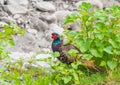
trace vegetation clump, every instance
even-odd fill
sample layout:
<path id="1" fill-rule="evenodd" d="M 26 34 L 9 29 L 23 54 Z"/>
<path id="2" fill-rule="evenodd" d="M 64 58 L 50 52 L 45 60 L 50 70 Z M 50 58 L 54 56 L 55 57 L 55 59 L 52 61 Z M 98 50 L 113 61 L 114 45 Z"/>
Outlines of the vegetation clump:
<path id="1" fill-rule="evenodd" d="M 7 58 L 9 58 L 8 54 L 10 53 L 8 52 L 5 51 L 5 50 L 8 45 L 12 47 L 13 46 L 15 45 L 13 38 L 13 35 L 20 34 L 23 36 L 24 36 L 24 30 L 19 27 L 16 25 L 12 23 L 10 24 L 6 24 L 4 25 L 0 24 L 2 25 L 0 26 L 4 28 L 0 31 L 0 59 Z"/>

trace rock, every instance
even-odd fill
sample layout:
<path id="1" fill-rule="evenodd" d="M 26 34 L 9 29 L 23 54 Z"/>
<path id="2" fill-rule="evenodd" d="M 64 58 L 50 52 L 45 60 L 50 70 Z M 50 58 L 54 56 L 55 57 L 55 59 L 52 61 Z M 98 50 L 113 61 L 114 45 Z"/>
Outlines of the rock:
<path id="1" fill-rule="evenodd" d="M 4 0 L 0 0 L 0 4 L 4 5 L 2 4 L 4 4 Z"/>
<path id="2" fill-rule="evenodd" d="M 31 67 L 41 67 L 50 68 L 50 67 L 49 63 L 45 62 L 39 62 L 38 60 L 40 59 L 47 58 L 51 56 L 50 54 L 39 54 L 37 55 L 33 52 L 28 53 L 20 52 L 11 52 L 11 54 L 9 54 L 10 58 L 11 58 L 10 62 L 16 62 L 20 60 L 24 61 L 23 62 L 23 64 L 22 68 L 25 69 L 29 69 Z M 33 61 L 31 64 L 28 62 L 32 60 Z M 3 65 L 3 62 L 1 62 L 0 65 L 2 67 L 1 65 Z"/>
<path id="3" fill-rule="evenodd" d="M 36 17 L 32 17 L 34 18 L 31 18 L 30 28 L 35 29 L 39 32 L 39 31 L 42 32 L 43 32 L 48 29 L 48 25 L 44 22 L 38 18 Z"/>
<path id="4" fill-rule="evenodd" d="M 115 0 L 119 2 L 120 2 L 120 0 Z"/>
<path id="5" fill-rule="evenodd" d="M 52 15 L 55 15 L 57 19 L 57 23 L 62 24 L 68 14 L 71 14 L 73 12 L 62 10 L 61 11 L 57 11 Z"/>
<path id="6" fill-rule="evenodd" d="M 13 22 L 13 23 L 17 22 L 11 17 L 9 16 L 7 17 L 1 17 L 1 21 L 3 21 L 7 23 Z"/>
<path id="7" fill-rule="evenodd" d="M 20 14 L 16 14 L 12 17 L 15 19 L 17 19 L 21 17 L 21 15 Z"/>
<path id="8" fill-rule="evenodd" d="M 47 58 L 52 56 L 49 54 L 37 54 L 39 55 L 35 56 L 35 60 L 36 60 Z"/>
<path id="9" fill-rule="evenodd" d="M 27 29 L 27 33 L 28 32 L 32 34 L 37 34 L 37 30 L 35 29 L 29 29 L 31 28 Z"/>
<path id="10" fill-rule="evenodd" d="M 4 27 L 2 26 L 6 25 L 8 24 L 4 22 L 0 22 L 0 27 Z"/>
<path id="11" fill-rule="evenodd" d="M 24 22 L 23 18 L 18 18 L 17 20 L 16 18 L 16 23 L 19 24 L 19 25 L 24 23 Z"/>
<path id="12" fill-rule="evenodd" d="M 81 3 L 82 5 L 82 2 L 85 2 L 90 3 L 96 8 L 101 8 L 102 10 L 103 6 L 103 3 L 99 0 L 84 0 L 84 1 L 80 1 L 76 3 L 76 7 L 78 8 Z"/>
<path id="13" fill-rule="evenodd" d="M 40 14 L 40 19 L 44 20 L 42 21 L 47 21 L 48 24 L 56 23 L 57 19 L 56 21 L 56 16 L 54 15 L 46 14 L 42 14 L 41 16 Z"/>
<path id="14" fill-rule="evenodd" d="M 49 26 L 49 30 L 53 32 L 55 32 L 61 35 L 63 34 L 64 29 L 60 27 L 56 24 L 52 24 Z"/>
<path id="15" fill-rule="evenodd" d="M 38 2 L 40 3 L 36 3 L 35 7 L 37 7 L 35 8 L 41 11 L 52 12 L 56 11 L 55 10 L 55 6 L 53 5 L 49 2 Z"/>
<path id="16" fill-rule="evenodd" d="M 12 53 L 8 55 L 10 56 L 12 62 L 16 62 L 21 59 L 24 61 L 27 61 L 31 59 L 31 57 L 35 55 L 35 53 L 33 52 L 28 53 L 20 52 L 10 52 Z"/>
<path id="17" fill-rule="evenodd" d="M 39 50 L 39 48 L 35 46 L 36 44 L 35 40 L 36 40 L 35 36 L 33 34 L 26 32 L 25 33 L 24 37 L 23 37 L 20 35 L 18 35 L 14 36 L 15 46 L 11 48 L 9 47 L 6 48 L 7 51 L 14 52 L 18 51 L 21 52 L 27 52 L 25 53 L 30 52 L 34 52 Z"/>
<path id="18" fill-rule="evenodd" d="M 56 24 L 52 24 L 50 25 L 49 26 L 49 31 L 48 29 L 45 33 L 45 39 L 46 37 L 47 41 L 51 41 L 52 39 L 51 38 L 51 34 L 54 33 L 54 32 L 60 34 L 58 35 L 62 35 L 64 30 L 64 29 L 60 27 Z"/>
<path id="19" fill-rule="evenodd" d="M 29 3 L 28 0 L 8 0 L 7 3 L 9 5 L 19 5 L 27 7 Z"/>
<path id="20" fill-rule="evenodd" d="M 6 16 L 8 16 L 8 14 L 4 11 L 3 6 L 0 2 L 0 18 Z"/>
<path id="21" fill-rule="evenodd" d="M 0 32 L 3 32 L 4 30 L 4 25 L 6 25 L 8 24 L 4 22 L 0 22 Z"/>
<path id="22" fill-rule="evenodd" d="M 76 31 L 80 31 L 81 29 L 80 25 L 79 27 L 77 23 L 70 23 L 64 26 L 64 28 L 68 30 Z"/>
<path id="23" fill-rule="evenodd" d="M 116 0 L 100 0 L 103 4 L 104 8 L 106 8 L 112 5 L 120 5 L 120 3 Z"/>
<path id="24" fill-rule="evenodd" d="M 41 48 L 50 48 L 50 44 L 51 45 L 49 41 L 45 39 L 45 37 L 41 38 L 40 40 L 40 37 L 37 41 L 36 39 L 36 45 L 40 46 L 38 47 Z M 45 34 L 44 33 L 44 35 L 45 35 Z"/>
<path id="25" fill-rule="evenodd" d="M 31 66 L 37 67 L 50 68 L 50 64 L 46 62 L 37 62 L 35 63 Z"/>
<path id="26" fill-rule="evenodd" d="M 51 53 L 51 49 L 47 48 L 43 48 L 42 47 L 41 52 L 46 54 L 47 53 Z"/>
<path id="27" fill-rule="evenodd" d="M 6 51 L 12 52 L 16 52 L 16 51 L 29 53 L 30 52 L 37 52 L 42 50 L 42 48 L 50 48 L 51 43 L 49 42 L 51 41 L 46 40 L 45 36 L 44 38 L 45 34 L 44 32 L 37 32 L 36 34 L 28 33 L 30 32 L 25 32 L 25 36 L 23 37 L 22 37 L 18 35 L 14 36 L 15 46 L 11 48 L 9 47 L 6 48 Z"/>
<path id="28" fill-rule="evenodd" d="M 26 14 L 28 10 L 27 9 L 27 8 L 17 5 L 5 5 L 4 8 L 6 12 L 10 12 L 9 13 L 14 15 L 15 14 Z"/>

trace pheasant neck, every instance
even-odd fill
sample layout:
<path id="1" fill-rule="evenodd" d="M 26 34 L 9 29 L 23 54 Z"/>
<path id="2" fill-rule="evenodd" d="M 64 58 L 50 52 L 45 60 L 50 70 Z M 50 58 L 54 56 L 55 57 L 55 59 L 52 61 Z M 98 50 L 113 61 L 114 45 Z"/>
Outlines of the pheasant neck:
<path id="1" fill-rule="evenodd" d="M 54 43 L 52 44 L 57 45 L 61 43 L 61 42 L 60 38 L 58 38 L 52 42 Z"/>

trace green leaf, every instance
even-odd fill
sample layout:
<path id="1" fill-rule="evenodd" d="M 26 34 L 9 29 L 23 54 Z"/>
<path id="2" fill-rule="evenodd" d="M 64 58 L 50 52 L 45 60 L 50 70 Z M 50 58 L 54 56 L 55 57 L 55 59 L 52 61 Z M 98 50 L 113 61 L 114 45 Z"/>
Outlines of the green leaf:
<path id="1" fill-rule="evenodd" d="M 90 60 L 93 56 L 89 54 L 84 54 L 83 57 L 85 59 Z"/>
<path id="2" fill-rule="evenodd" d="M 68 41 L 73 41 L 73 40 L 78 34 L 78 32 L 67 30 L 64 32 L 68 39 Z"/>
<path id="3" fill-rule="evenodd" d="M 104 51 L 109 54 L 113 54 L 112 49 L 112 48 L 113 47 L 109 46 L 105 48 L 104 47 Z"/>
<path id="4" fill-rule="evenodd" d="M 87 47 L 87 50 L 89 50 L 92 42 L 94 40 L 90 38 L 87 38 L 86 42 L 85 43 Z"/>
<path id="5" fill-rule="evenodd" d="M 69 23 L 74 23 L 75 22 L 77 18 L 78 18 L 80 17 L 75 14 L 70 14 L 66 16 L 66 20 L 64 21 L 64 25 L 68 24 Z"/>
<path id="6" fill-rule="evenodd" d="M 95 27 L 99 29 L 104 29 L 105 28 L 105 24 L 102 22 L 97 22 Z"/>
<path id="7" fill-rule="evenodd" d="M 112 70 L 117 67 L 118 63 L 115 61 L 107 61 L 107 63 L 108 67 Z"/>
<path id="8" fill-rule="evenodd" d="M 96 57 L 100 57 L 101 58 L 102 57 L 102 53 L 98 51 L 96 50 L 98 49 L 91 48 L 90 51 L 91 54 Z"/>
<path id="9" fill-rule="evenodd" d="M 55 58 L 60 56 L 59 52 L 55 52 L 51 55 L 54 57 L 55 57 Z"/>
<path id="10" fill-rule="evenodd" d="M 8 42 L 11 47 L 15 45 L 14 41 L 13 40 L 9 40 Z"/>
<path id="11" fill-rule="evenodd" d="M 74 56 L 75 57 L 77 55 L 78 51 L 74 49 L 72 49 L 68 51 L 68 53 L 70 56 Z"/>
<path id="12" fill-rule="evenodd" d="M 114 42 L 116 41 L 112 39 L 110 39 L 108 40 L 111 45 L 115 48 L 119 48 L 118 43 Z"/>
<path id="13" fill-rule="evenodd" d="M 83 2 L 82 3 L 79 7 L 79 9 L 82 9 L 87 11 L 91 9 L 92 7 L 93 6 L 89 3 Z"/>
<path id="14" fill-rule="evenodd" d="M 74 79 L 77 81 L 79 81 L 79 78 L 77 73 L 75 72 L 73 72 Z"/>
<path id="15" fill-rule="evenodd" d="M 71 40 L 66 40 L 64 43 L 64 45 L 69 45 L 71 42 Z"/>
<path id="16" fill-rule="evenodd" d="M 79 66 L 75 64 L 77 63 L 73 63 L 71 64 L 72 68 L 77 69 L 78 67 Z"/>
<path id="17" fill-rule="evenodd" d="M 87 45 L 85 43 L 81 43 L 83 44 L 80 46 L 81 53 L 82 51 L 83 53 L 87 51 L 88 49 Z"/>
<path id="18" fill-rule="evenodd" d="M 72 77 L 70 76 L 66 76 L 61 79 L 63 79 L 65 84 L 66 84 L 71 81 Z"/>
<path id="19" fill-rule="evenodd" d="M 120 34 L 116 34 L 116 36 L 115 41 L 120 43 Z"/>
<path id="20" fill-rule="evenodd" d="M 6 29 L 5 31 L 7 35 L 11 35 L 13 30 L 9 28 L 10 29 Z"/>
<path id="21" fill-rule="evenodd" d="M 95 36 L 97 38 L 100 40 L 102 40 L 104 38 L 104 34 L 98 33 L 96 33 Z"/>
<path id="22" fill-rule="evenodd" d="M 85 42 L 83 39 L 80 39 L 76 41 L 76 45 L 80 50 L 80 51 L 84 53 L 85 52 L 90 49 L 90 46 L 92 42 L 92 39 L 88 38 Z"/>
<path id="23" fill-rule="evenodd" d="M 120 51 L 116 51 L 118 52 L 115 52 L 115 54 L 120 55 Z"/>
<path id="24" fill-rule="evenodd" d="M 105 66 L 106 64 L 106 62 L 105 61 L 101 61 L 99 66 Z"/>

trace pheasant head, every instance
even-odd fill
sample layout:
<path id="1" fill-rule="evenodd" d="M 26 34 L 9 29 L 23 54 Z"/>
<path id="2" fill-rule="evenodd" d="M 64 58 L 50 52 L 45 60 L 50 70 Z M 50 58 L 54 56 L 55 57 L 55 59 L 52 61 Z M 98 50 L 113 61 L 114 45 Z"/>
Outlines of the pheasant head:
<path id="1" fill-rule="evenodd" d="M 59 34 L 55 33 L 52 33 L 53 44 L 56 45 L 60 44 L 61 42 Z"/>

